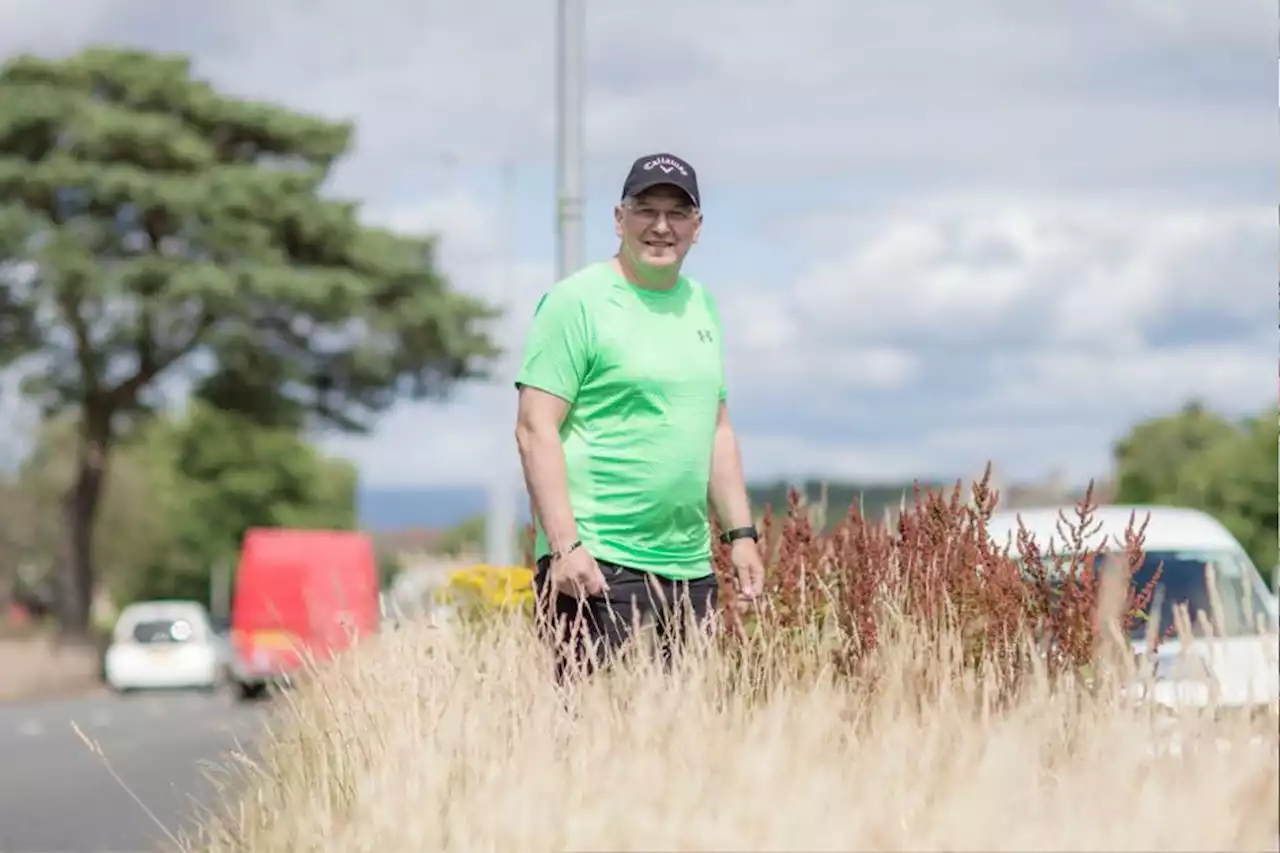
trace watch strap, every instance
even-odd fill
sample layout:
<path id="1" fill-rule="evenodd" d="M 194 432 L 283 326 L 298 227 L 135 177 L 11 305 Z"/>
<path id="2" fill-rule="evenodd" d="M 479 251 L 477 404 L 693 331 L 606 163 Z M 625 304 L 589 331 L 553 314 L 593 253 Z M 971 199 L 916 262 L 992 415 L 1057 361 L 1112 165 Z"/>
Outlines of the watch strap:
<path id="1" fill-rule="evenodd" d="M 564 548 L 556 550 L 550 552 L 549 557 L 552 563 L 567 556 L 568 554 L 583 546 L 582 540 L 576 540 Z"/>
<path id="2" fill-rule="evenodd" d="M 748 526 L 733 529 L 723 532 L 720 538 L 723 543 L 731 543 L 739 539 L 749 539 L 759 542 L 759 537 L 758 532 L 754 526 Z"/>

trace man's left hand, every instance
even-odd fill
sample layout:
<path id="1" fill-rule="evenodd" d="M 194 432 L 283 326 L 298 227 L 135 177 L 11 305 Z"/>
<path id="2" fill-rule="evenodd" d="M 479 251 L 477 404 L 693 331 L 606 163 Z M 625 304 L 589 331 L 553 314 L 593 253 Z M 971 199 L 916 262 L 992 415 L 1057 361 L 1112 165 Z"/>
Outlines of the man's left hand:
<path id="1" fill-rule="evenodd" d="M 756 600 L 763 594 L 765 569 L 758 544 L 750 539 L 739 539 L 732 542 L 731 561 L 737 579 L 739 596 L 747 600 Z"/>

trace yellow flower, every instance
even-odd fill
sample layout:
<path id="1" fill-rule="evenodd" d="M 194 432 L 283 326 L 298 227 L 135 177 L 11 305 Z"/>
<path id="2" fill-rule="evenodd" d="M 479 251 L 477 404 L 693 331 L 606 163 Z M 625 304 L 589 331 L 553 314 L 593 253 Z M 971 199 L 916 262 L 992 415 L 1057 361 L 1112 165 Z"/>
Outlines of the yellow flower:
<path id="1" fill-rule="evenodd" d="M 445 586 L 437 593 L 437 599 L 444 603 L 451 604 L 464 611 L 479 615 L 491 612 L 512 609 L 523 609 L 532 605 L 534 598 L 532 569 L 521 566 L 495 566 L 484 564 L 478 564 L 454 570 Z"/>

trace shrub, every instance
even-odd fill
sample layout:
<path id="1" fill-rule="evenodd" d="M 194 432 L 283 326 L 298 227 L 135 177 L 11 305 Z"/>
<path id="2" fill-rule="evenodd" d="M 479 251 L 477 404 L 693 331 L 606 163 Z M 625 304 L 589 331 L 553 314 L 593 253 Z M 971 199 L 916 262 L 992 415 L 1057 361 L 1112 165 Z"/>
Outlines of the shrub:
<path id="1" fill-rule="evenodd" d="M 996 693 L 1006 697 L 1017 690 L 1033 667 L 1043 666 L 1051 680 L 1092 681 L 1106 614 L 1099 611 L 1103 555 L 1082 545 L 1094 531 L 1092 516 L 1096 506 L 1092 484 L 1059 529 L 1067 547 L 1046 554 L 1024 529 L 1010 552 L 987 536 L 987 524 L 999 501 L 988 470 L 973 484 L 967 501 L 959 480 L 950 493 L 915 490 L 911 504 L 904 503 L 895 522 L 867 519 L 856 504 L 826 533 L 816 527 L 813 512 L 793 487 L 784 516 L 764 506 L 759 546 L 766 563 L 766 592 L 759 604 L 744 612 L 738 605 L 730 559 L 731 546 L 721 543 L 713 520 L 713 558 L 720 585 L 725 643 L 740 658 L 760 642 L 773 642 L 779 635 L 802 636 L 821 644 L 834 670 L 847 677 L 872 677 L 862 664 L 875 652 L 887 619 L 907 622 L 931 636 L 955 635 L 962 639 L 961 659 L 970 670 L 983 669 Z M 1123 635 L 1133 627 L 1158 577 L 1144 590 L 1132 590 L 1132 574 L 1141 563 L 1144 526 L 1124 531 L 1125 550 L 1117 573 L 1123 593 L 1105 608 Z M 531 560 L 532 529 L 526 529 L 526 557 Z"/>
<path id="2" fill-rule="evenodd" d="M 800 631 L 824 638 L 835 670 L 847 676 L 871 676 L 862 665 L 880 644 L 888 612 L 933 636 L 952 634 L 962 639 L 961 659 L 972 669 L 985 668 L 998 695 L 1015 692 L 1033 667 L 1044 666 L 1051 680 L 1088 676 L 1098 654 L 1104 615 L 1099 611 L 1102 569 L 1100 553 L 1088 551 L 1082 544 L 1092 532 L 1093 490 L 1089 490 L 1061 525 L 1067 548 L 1046 555 L 1024 529 L 1010 553 L 989 538 L 986 525 L 999 500 L 986 470 L 966 501 L 959 482 L 951 493 L 915 491 L 913 504 L 903 506 L 895 523 L 865 518 L 855 504 L 829 533 L 818 532 L 794 488 L 784 518 L 765 507 L 759 544 L 767 564 L 766 593 L 759 605 L 744 614 L 738 605 L 729 557 L 732 548 L 713 537 L 716 572 L 720 581 L 727 642 L 743 646 L 765 634 Z M 1113 604 L 1121 631 L 1129 631 L 1151 589 L 1132 590 L 1131 577 L 1141 560 L 1143 529 L 1126 530 L 1124 558 L 1118 572 L 1127 591 Z"/>
<path id="3" fill-rule="evenodd" d="M 495 566 L 484 564 L 477 564 L 454 571 L 445 586 L 436 595 L 438 602 L 455 608 L 463 617 L 479 617 L 494 613 L 513 610 L 531 612 L 534 598 L 532 569 L 521 566 Z"/>

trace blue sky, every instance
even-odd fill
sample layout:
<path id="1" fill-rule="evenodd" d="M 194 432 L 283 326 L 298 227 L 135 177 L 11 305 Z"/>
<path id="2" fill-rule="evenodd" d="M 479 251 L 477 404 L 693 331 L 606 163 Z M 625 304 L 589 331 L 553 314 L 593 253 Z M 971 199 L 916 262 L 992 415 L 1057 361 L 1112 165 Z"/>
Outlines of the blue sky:
<path id="1" fill-rule="evenodd" d="M 614 251 L 610 209 L 630 160 L 649 151 L 673 150 L 699 168 L 707 224 L 686 268 L 716 293 L 726 322 L 730 391 L 750 478 L 820 474 L 871 479 L 922 475 L 968 476 L 992 459 L 1009 478 L 1032 478 L 1060 469 L 1075 480 L 1106 473 L 1111 443 L 1136 419 L 1168 411 L 1193 394 L 1230 413 L 1253 411 L 1275 399 L 1276 341 L 1271 297 L 1276 279 L 1274 5 L 1256 0 L 1118 0 L 1104 5 L 932 0 L 896 4 L 801 0 L 785 4 L 657 0 L 645 4 L 589 3 L 587 127 L 587 251 L 592 260 Z M 61 53 L 91 42 L 112 41 L 190 53 L 198 71 L 226 89 L 357 122 L 357 149 L 335 179 L 333 191 L 363 200 L 370 220 L 441 234 L 443 264 L 455 283 L 508 304 L 500 338 L 517 352 L 529 314 L 554 273 L 552 4 L 494 0 L 471 3 L 311 0 L 193 5 L 146 0 L 9 0 L 0 49 Z M 465 388 L 448 404 L 398 406 L 369 440 L 331 440 L 331 448 L 356 460 L 369 486 L 472 484 L 517 465 L 510 439 L 514 397 L 505 385 Z M 501 252 L 503 202 L 500 163 L 515 163 L 509 260 Z"/>

